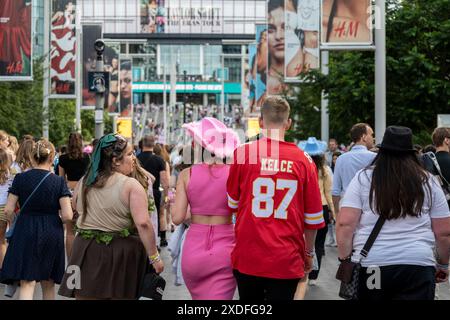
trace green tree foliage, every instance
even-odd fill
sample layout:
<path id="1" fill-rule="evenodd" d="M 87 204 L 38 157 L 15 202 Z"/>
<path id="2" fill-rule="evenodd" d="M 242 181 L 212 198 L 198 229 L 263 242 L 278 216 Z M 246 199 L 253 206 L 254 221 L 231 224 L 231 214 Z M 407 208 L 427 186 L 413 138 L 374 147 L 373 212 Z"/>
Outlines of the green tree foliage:
<path id="1" fill-rule="evenodd" d="M 34 71 L 34 78 L 32 82 L 0 82 L 0 129 L 4 130 L 20 139 L 24 134 L 31 134 L 36 137 L 42 137 L 43 103 L 43 65 L 42 60 L 36 60 L 33 67 Z M 59 146 L 67 143 L 68 135 L 75 130 L 75 99 L 50 99 L 49 104 L 49 135 L 50 141 Z M 81 112 L 82 133 L 84 141 L 88 142 L 92 141 L 94 134 L 94 112 L 86 110 Z M 104 115 L 105 125 L 105 133 L 112 132 L 112 122 L 106 111 Z"/>
<path id="2" fill-rule="evenodd" d="M 449 56 L 450 26 L 450 0 L 425 0 L 403 1 L 387 0 L 387 44 L 387 125 L 404 125 L 412 128 L 417 143 L 427 144 L 431 142 L 430 135 L 436 124 L 436 115 L 440 113 L 450 113 L 450 60 Z M 336 137 L 340 142 L 349 143 L 348 132 L 353 123 L 366 122 L 374 126 L 374 52 L 354 52 L 330 52 L 330 75 L 325 78 L 318 72 L 313 72 L 304 79 L 308 83 L 301 84 L 296 103 L 292 104 L 297 121 L 294 130 L 290 134 L 291 138 L 304 139 L 310 136 L 320 137 L 320 105 L 321 91 L 325 90 L 329 97 L 330 127 L 330 137 Z"/>

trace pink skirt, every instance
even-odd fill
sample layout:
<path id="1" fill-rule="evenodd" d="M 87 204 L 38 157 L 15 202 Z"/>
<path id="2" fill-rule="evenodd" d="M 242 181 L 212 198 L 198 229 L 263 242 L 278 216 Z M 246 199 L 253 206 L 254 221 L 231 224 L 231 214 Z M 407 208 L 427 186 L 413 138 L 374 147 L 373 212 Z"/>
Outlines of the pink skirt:
<path id="1" fill-rule="evenodd" d="M 232 272 L 231 259 L 231 252 L 235 243 L 234 228 L 234 224 L 220 225 L 213 225 L 191 224 L 187 232 L 183 247 L 181 265 L 183 278 L 193 300 L 232 300 L 236 287 L 236 282 Z"/>

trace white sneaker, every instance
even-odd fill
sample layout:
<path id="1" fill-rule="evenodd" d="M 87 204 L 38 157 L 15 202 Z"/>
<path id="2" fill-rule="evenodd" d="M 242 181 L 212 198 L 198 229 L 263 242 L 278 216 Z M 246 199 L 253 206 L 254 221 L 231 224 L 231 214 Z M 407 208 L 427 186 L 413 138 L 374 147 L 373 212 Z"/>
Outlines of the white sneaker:
<path id="1" fill-rule="evenodd" d="M 316 286 L 317 284 L 317 280 L 311 279 L 309 279 L 308 284 L 311 286 Z"/>

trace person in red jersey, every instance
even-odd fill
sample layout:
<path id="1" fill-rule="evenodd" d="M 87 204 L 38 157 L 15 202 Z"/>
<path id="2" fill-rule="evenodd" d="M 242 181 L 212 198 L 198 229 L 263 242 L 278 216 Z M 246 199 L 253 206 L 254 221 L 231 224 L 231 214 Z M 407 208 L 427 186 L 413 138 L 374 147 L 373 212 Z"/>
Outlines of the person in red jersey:
<path id="1" fill-rule="evenodd" d="M 285 99 L 270 95 L 263 104 L 259 121 L 264 137 L 259 140 L 245 144 L 235 150 L 227 184 L 229 206 L 233 213 L 237 211 L 235 228 L 236 244 L 231 256 L 234 273 L 238 286 L 240 300 L 292 300 L 294 296 L 299 280 L 312 270 L 316 230 L 325 227 L 322 211 L 321 197 L 318 183 L 317 170 L 311 158 L 295 145 L 284 141 L 285 132 L 290 128 L 292 121 L 289 117 L 290 107 Z"/>

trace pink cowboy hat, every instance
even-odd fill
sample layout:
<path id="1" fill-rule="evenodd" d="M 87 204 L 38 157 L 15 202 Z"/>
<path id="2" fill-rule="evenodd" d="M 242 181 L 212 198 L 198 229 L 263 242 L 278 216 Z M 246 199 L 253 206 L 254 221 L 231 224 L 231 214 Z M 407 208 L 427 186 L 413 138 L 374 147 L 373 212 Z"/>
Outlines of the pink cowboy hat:
<path id="1" fill-rule="evenodd" d="M 228 128 L 220 121 L 211 117 L 204 117 L 202 120 L 185 124 L 182 127 L 187 130 L 187 131 L 197 143 L 216 156 L 220 158 L 225 158 L 231 156 L 236 148 L 240 145 L 240 141 L 238 135 L 232 130 Z"/>

